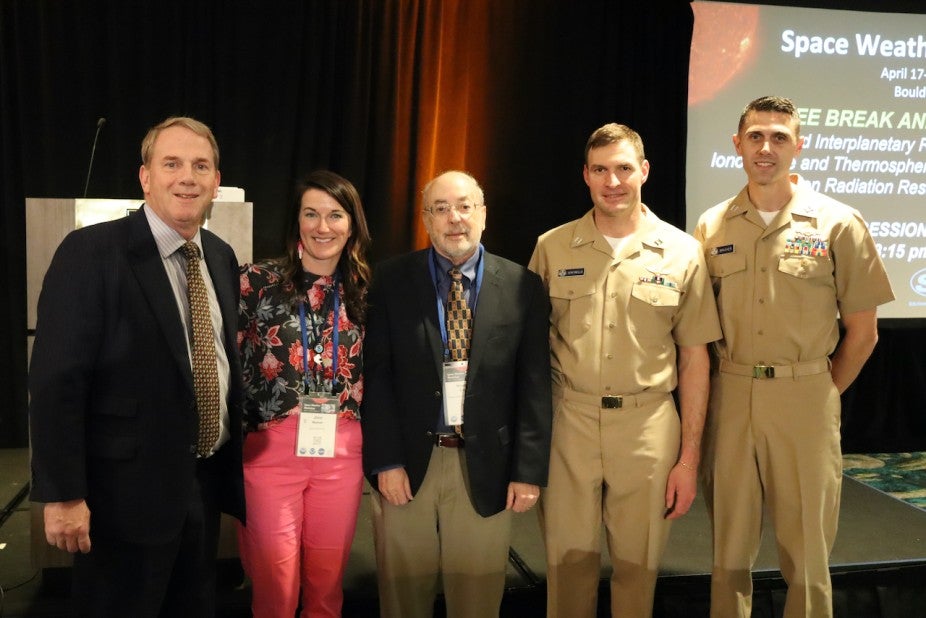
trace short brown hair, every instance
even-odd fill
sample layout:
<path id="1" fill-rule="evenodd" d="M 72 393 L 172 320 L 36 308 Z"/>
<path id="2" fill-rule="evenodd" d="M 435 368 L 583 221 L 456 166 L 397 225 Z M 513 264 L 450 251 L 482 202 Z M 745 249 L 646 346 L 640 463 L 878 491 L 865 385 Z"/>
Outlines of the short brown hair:
<path id="1" fill-rule="evenodd" d="M 609 123 L 595 130 L 588 139 L 585 149 L 585 162 L 587 165 L 589 151 L 593 149 L 602 147 L 625 140 L 631 144 L 635 151 L 641 164 L 645 159 L 644 149 L 641 136 L 634 130 L 625 125 L 616 123 Z"/>
<path id="2" fill-rule="evenodd" d="M 189 117 L 170 117 L 151 128 L 145 136 L 141 143 L 141 156 L 143 165 L 147 168 L 150 164 L 153 148 L 156 140 L 161 131 L 174 126 L 181 126 L 208 140 L 212 148 L 214 157 L 214 164 L 217 170 L 219 167 L 219 150 L 217 142 L 210 128 L 202 122 Z"/>
<path id="3" fill-rule="evenodd" d="M 794 125 L 795 135 L 800 135 L 800 121 L 798 112 L 792 101 L 788 98 L 776 96 L 763 96 L 752 101 L 746 105 L 740 117 L 737 132 L 741 133 L 746 124 L 746 118 L 750 112 L 771 112 L 784 114 L 790 116 Z"/>

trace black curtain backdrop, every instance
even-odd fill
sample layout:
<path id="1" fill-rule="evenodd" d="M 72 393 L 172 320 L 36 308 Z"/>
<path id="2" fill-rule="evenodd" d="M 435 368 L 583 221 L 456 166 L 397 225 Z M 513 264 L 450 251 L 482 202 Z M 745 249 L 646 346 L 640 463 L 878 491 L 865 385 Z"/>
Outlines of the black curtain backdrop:
<path id="1" fill-rule="evenodd" d="M 526 264 L 538 234 L 581 214 L 591 206 L 581 175 L 584 142 L 592 130 L 610 120 L 626 123 L 641 132 L 652 169 L 643 200 L 664 219 L 684 228 L 687 62 L 693 19 L 688 1 L 656 4 L 615 0 L 356 0 L 152 2 L 137 0 L 0 0 L 0 227 L 2 234 L 0 328 L 0 367 L 6 398 L 0 409 L 0 447 L 27 445 L 25 258 L 25 197 L 81 197 L 97 119 L 105 116 L 87 197 L 141 198 L 137 176 L 140 140 L 150 126 L 170 115 L 191 115 L 211 125 L 221 146 L 222 185 L 243 187 L 254 206 L 254 257 L 277 255 L 294 179 L 312 169 L 326 166 L 350 178 L 361 192 L 374 239 L 373 261 L 424 245 L 417 195 L 424 181 L 445 168 L 464 168 L 476 174 L 486 191 L 489 224 L 483 239 L 489 250 Z M 882 324 L 882 340 L 860 378 L 845 397 L 844 446 L 849 451 L 925 450 L 923 327 Z M 831 1 L 817 6 L 924 12 L 906 2 L 860 2 L 838 7 Z M 726 196 L 708 196 L 704 208 Z"/>

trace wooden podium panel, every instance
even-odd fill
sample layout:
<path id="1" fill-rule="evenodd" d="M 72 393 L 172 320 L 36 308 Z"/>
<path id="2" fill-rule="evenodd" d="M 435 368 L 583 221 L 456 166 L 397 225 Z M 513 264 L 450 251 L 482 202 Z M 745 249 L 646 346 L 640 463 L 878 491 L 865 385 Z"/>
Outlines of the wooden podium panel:
<path id="1" fill-rule="evenodd" d="M 26 198 L 27 270 L 27 328 L 34 329 L 36 320 L 36 305 L 45 273 L 58 246 L 67 234 L 76 229 L 125 216 L 140 207 L 144 200 L 118 199 Z M 211 231 L 230 244 L 241 264 L 253 261 L 252 240 L 253 214 L 253 204 L 249 202 L 214 202 L 207 212 L 203 227 Z"/>

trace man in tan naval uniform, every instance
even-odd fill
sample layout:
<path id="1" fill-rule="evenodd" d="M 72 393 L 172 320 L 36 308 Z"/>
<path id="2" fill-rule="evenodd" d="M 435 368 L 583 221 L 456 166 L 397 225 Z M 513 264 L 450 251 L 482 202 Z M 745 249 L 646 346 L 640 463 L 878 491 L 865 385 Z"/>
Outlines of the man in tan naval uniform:
<path id="1" fill-rule="evenodd" d="M 786 617 L 833 616 L 828 560 L 836 532 L 841 486 L 840 395 L 856 377 L 877 342 L 876 307 L 894 298 L 874 243 L 859 212 L 814 191 L 788 172 L 802 145 L 797 111 L 789 99 L 764 97 L 747 104 L 732 142 L 741 156 L 749 184 L 737 195 L 702 214 L 694 234 L 702 243 L 718 302 L 724 338 L 714 345 L 720 368 L 713 378 L 702 473 L 714 534 L 711 617 L 750 616 L 752 585 L 750 572 L 758 551 L 764 502 L 774 523 L 782 574 L 789 586 L 784 613 Z M 846 333 L 834 355 L 838 337 L 837 311 Z"/>
<path id="2" fill-rule="evenodd" d="M 541 275 L 550 296 L 554 426 L 548 487 L 542 492 L 540 520 L 547 552 L 547 616 L 566 618 L 595 617 L 600 567 L 600 529 L 604 521 L 612 565 L 611 612 L 620 618 L 651 615 L 658 567 L 672 520 L 685 514 L 694 500 L 709 381 L 709 360 L 706 344 L 721 337 L 716 309 L 701 249 L 691 237 L 662 221 L 641 202 L 641 188 L 650 172 L 639 134 L 625 126 L 611 123 L 595 131 L 588 140 L 583 173 L 594 207 L 583 217 L 545 233 L 538 240 L 529 268 Z M 670 393 L 679 385 L 681 423 Z"/>

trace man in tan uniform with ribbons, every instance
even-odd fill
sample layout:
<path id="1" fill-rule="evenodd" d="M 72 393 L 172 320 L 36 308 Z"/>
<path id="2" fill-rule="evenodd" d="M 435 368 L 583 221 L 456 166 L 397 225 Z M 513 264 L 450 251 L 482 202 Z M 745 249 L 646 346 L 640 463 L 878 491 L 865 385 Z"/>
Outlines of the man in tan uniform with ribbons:
<path id="1" fill-rule="evenodd" d="M 781 572 L 789 586 L 784 617 L 833 616 L 828 560 L 836 533 L 841 486 L 840 395 L 856 377 L 877 342 L 876 307 L 894 298 L 874 242 L 858 211 L 814 191 L 788 170 L 802 147 L 798 114 L 790 99 L 765 96 L 746 105 L 733 140 L 749 182 L 740 193 L 703 213 L 694 234 L 702 243 L 717 298 L 724 337 L 713 346 L 720 364 L 713 378 L 702 468 L 706 499 L 712 518 L 714 537 L 711 614 L 715 618 L 745 617 L 751 615 L 751 571 L 760 543 L 763 503 L 774 522 Z M 837 316 L 845 330 L 840 347 Z"/>
<path id="2" fill-rule="evenodd" d="M 611 614 L 622 617 L 651 616 L 657 571 L 672 520 L 685 514 L 695 498 L 701 436 L 708 397 L 709 359 L 706 344 L 721 337 L 716 309 L 701 249 L 690 236 L 662 221 L 641 201 L 641 188 L 650 172 L 639 134 L 625 126 L 611 123 L 595 131 L 588 140 L 583 174 L 594 205 L 585 216 L 541 235 L 528 268 L 539 273 L 550 295 L 554 426 L 548 488 L 541 493 L 541 524 L 547 552 L 548 617 L 576 618 L 595 617 L 600 568 L 600 529 L 604 521 L 613 570 L 611 582 Z M 671 396 L 679 385 L 681 423 Z"/>

